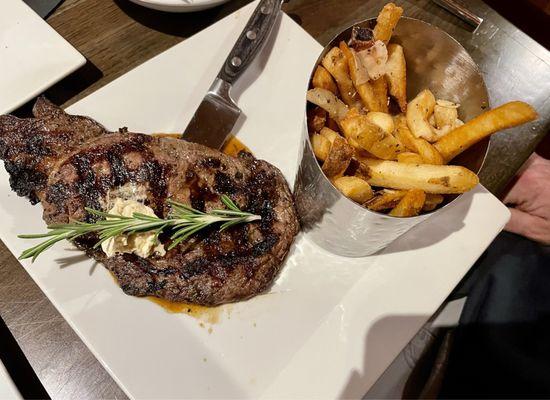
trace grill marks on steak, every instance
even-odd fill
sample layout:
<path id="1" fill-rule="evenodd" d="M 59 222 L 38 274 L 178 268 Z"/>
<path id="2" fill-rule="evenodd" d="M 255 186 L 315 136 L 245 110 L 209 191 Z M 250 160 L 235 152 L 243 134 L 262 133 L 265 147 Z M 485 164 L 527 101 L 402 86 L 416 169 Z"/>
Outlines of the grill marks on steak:
<path id="1" fill-rule="evenodd" d="M 33 204 L 39 201 L 40 193 L 44 187 L 49 173 L 59 157 L 91 139 L 108 133 L 101 125 L 89 118 L 85 117 L 68 115 L 43 97 L 39 97 L 33 108 L 33 113 L 37 119 L 22 119 L 9 115 L 0 116 L 0 158 L 4 160 L 6 169 L 10 175 L 10 184 L 13 190 L 20 196 L 27 196 Z M 76 131 L 74 126 L 79 126 Z"/>
<path id="2" fill-rule="evenodd" d="M 151 295 L 171 300 L 207 305 L 214 305 L 248 298 L 265 290 L 274 280 L 299 228 L 290 191 L 281 173 L 277 168 L 246 153 L 235 159 L 203 146 L 171 138 L 160 138 L 134 133 L 107 133 L 96 123 L 88 118 L 68 116 L 57 108 L 55 119 L 72 121 L 72 125 L 57 129 L 43 127 L 54 117 L 47 112 L 37 119 L 23 120 L 0 116 L 0 147 L 2 157 L 11 162 L 17 158 L 15 150 L 7 158 L 9 143 L 18 143 L 21 150 L 35 136 L 44 136 L 49 144 L 39 148 L 48 152 L 38 162 L 29 162 L 31 150 L 18 159 L 20 167 L 43 176 L 37 184 L 30 185 L 27 192 L 17 192 L 23 195 L 31 193 L 42 202 L 46 223 L 61 223 L 76 219 L 89 220 L 94 217 L 87 214 L 84 207 L 107 210 L 115 197 L 139 198 L 160 216 L 166 216 L 171 212 L 166 200 L 171 199 L 188 204 L 202 211 L 225 207 L 220 200 L 220 194 L 228 194 L 242 210 L 261 215 L 261 221 L 236 226 L 223 232 L 213 228 L 203 230 L 162 257 L 155 256 L 145 259 L 133 254 L 122 254 L 109 258 L 100 250 L 91 248 L 98 238 L 91 236 L 83 237 L 75 244 L 101 262 L 114 274 L 126 294 L 141 296 Z M 70 143 L 64 152 L 61 141 Z M 12 173 L 12 180 L 17 181 L 19 176 Z M 167 238 L 161 236 L 161 241 L 167 242 Z"/>

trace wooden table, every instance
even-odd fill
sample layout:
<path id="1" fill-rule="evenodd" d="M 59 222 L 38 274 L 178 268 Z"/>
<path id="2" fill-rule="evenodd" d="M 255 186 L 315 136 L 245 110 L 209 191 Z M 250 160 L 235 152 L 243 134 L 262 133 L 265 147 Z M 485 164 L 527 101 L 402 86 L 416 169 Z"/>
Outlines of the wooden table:
<path id="1" fill-rule="evenodd" d="M 221 7 L 195 14 L 168 14 L 145 9 L 124 0 L 67 0 L 46 20 L 89 60 L 86 66 L 47 91 L 47 96 L 55 102 L 67 106 L 82 98 L 152 57 L 185 39 L 247 3 L 247 0 L 235 0 Z M 521 129 L 513 133 L 503 132 L 494 140 L 481 177 L 483 183 L 495 193 L 499 193 L 548 130 L 550 123 L 550 56 L 548 52 L 478 0 L 467 1 L 469 8 L 485 19 L 484 23 L 474 34 L 466 24 L 427 0 L 395 1 L 404 6 L 407 15 L 432 22 L 449 32 L 464 45 L 479 65 L 485 77 L 493 105 L 517 98 L 528 101 L 538 109 L 542 117 L 534 129 Z M 0 314 L 26 356 L 51 398 L 126 398 L 124 394 L 5 247 L 0 243 Z M 385 0 L 292 0 L 283 7 L 301 26 L 324 45 L 336 32 L 358 20 L 374 16 Z M 24 113 L 29 107 L 24 107 L 17 113 Z"/>

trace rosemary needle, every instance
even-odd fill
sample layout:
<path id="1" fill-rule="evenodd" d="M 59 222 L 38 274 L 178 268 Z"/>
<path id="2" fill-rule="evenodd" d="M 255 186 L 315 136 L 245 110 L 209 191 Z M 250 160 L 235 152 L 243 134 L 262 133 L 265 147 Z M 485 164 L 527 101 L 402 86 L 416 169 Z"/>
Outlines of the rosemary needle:
<path id="1" fill-rule="evenodd" d="M 174 201 L 168 201 L 172 208 L 170 215 L 166 218 L 161 218 L 140 213 L 135 213 L 130 217 L 115 215 L 89 208 L 85 209 L 91 214 L 98 216 L 102 219 L 92 223 L 77 221 L 66 224 L 47 225 L 48 232 L 40 234 L 27 234 L 17 236 L 23 239 L 33 239 L 46 238 L 43 242 L 22 252 L 19 259 L 32 258 L 32 262 L 43 252 L 49 249 L 56 243 L 63 240 L 72 241 L 85 234 L 96 233 L 100 239 L 93 247 L 98 248 L 105 240 L 121 235 L 127 235 L 145 232 L 154 232 L 157 239 L 160 234 L 169 228 L 171 232 L 169 250 L 199 231 L 213 224 L 221 224 L 219 230 L 221 231 L 238 224 L 261 220 L 260 216 L 241 211 L 235 203 L 226 195 L 222 195 L 221 200 L 227 208 L 212 210 L 208 213 L 202 212 L 184 204 Z"/>

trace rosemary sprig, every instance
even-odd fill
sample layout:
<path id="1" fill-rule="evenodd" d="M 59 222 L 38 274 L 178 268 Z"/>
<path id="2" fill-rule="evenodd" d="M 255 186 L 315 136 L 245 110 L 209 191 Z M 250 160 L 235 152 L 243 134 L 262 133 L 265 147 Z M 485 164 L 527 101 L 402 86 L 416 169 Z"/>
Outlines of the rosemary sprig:
<path id="1" fill-rule="evenodd" d="M 105 241 L 120 235 L 127 235 L 145 232 L 154 232 L 157 238 L 164 231 L 170 229 L 171 232 L 169 250 L 199 231 L 211 225 L 220 223 L 219 231 L 221 231 L 238 224 L 261 220 L 260 216 L 242 211 L 237 206 L 228 196 L 222 195 L 221 200 L 228 209 L 218 209 L 205 213 L 186 205 L 172 200 L 168 201 L 172 208 L 170 215 L 166 218 L 161 218 L 140 213 L 135 213 L 130 217 L 115 215 L 89 208 L 85 210 L 92 214 L 103 218 L 93 223 L 77 221 L 66 224 L 47 225 L 48 233 L 20 235 L 18 237 L 24 239 L 48 238 L 41 243 L 22 252 L 19 259 L 32 258 L 32 262 L 43 252 L 49 249 L 56 243 L 63 240 L 72 241 L 81 236 L 91 233 L 98 233 L 99 241 L 94 245 L 94 249 L 98 247 Z"/>

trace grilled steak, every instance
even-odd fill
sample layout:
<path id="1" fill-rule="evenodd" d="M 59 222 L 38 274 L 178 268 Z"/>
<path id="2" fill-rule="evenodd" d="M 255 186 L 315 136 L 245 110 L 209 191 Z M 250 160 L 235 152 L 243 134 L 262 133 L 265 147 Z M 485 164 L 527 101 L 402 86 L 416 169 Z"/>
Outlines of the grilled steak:
<path id="1" fill-rule="evenodd" d="M 152 208 L 158 216 L 166 216 L 171 211 L 166 199 L 173 199 L 203 211 L 224 207 L 219 195 L 227 194 L 241 209 L 262 216 L 260 221 L 235 226 L 221 233 L 215 228 L 204 230 L 161 256 L 142 258 L 134 254 L 119 254 L 109 258 L 100 250 L 91 249 L 97 238 L 89 235 L 80 239 L 75 243 L 89 255 L 102 263 L 114 274 L 125 293 L 137 296 L 151 296 L 210 306 L 249 298 L 265 290 L 274 280 L 299 228 L 291 194 L 283 176 L 277 168 L 246 153 L 234 158 L 203 146 L 172 138 L 162 138 L 136 133 L 119 132 L 111 134 L 90 118 L 68 115 L 44 99 L 39 99 L 34 109 L 35 119 L 20 119 L 10 116 L 0 116 L 0 157 L 5 160 L 12 187 L 19 195 L 28 196 L 33 202 L 40 201 L 44 209 L 44 220 L 48 223 L 65 223 L 71 220 L 94 220 L 83 207 L 108 210 L 115 198 L 135 199 Z"/>

